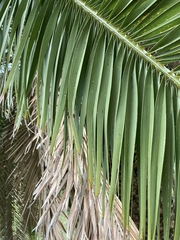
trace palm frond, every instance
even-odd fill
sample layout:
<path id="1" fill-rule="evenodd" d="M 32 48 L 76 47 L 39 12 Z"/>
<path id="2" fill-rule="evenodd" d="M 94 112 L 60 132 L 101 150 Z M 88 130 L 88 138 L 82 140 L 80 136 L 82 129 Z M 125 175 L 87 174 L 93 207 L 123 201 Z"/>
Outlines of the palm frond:
<path id="1" fill-rule="evenodd" d="M 169 240 L 170 217 L 171 211 L 170 204 L 173 197 L 175 201 L 175 231 L 174 240 L 178 239 L 179 211 L 178 195 L 179 191 L 179 154 L 178 149 L 179 103 L 178 98 L 180 83 L 179 73 L 180 39 L 179 27 L 180 21 L 180 5 L 179 0 L 162 0 L 158 1 L 129 0 L 125 1 L 115 0 L 108 1 L 90 0 L 60 0 L 46 1 L 35 0 L 9 1 L 4 0 L 0 6 L 1 40 L 0 56 L 2 69 L 1 96 L 4 112 L 11 112 L 16 107 L 16 116 L 15 125 L 18 130 L 23 118 L 33 121 L 37 118 L 36 126 L 39 136 L 46 140 L 46 151 L 53 159 L 57 152 L 57 143 L 61 125 L 64 120 L 66 126 L 70 122 L 70 128 L 64 127 L 64 137 L 62 141 L 65 154 L 69 145 L 66 145 L 67 129 L 73 141 L 71 148 L 72 159 L 84 151 L 83 138 L 84 128 L 87 135 L 87 165 L 84 171 L 87 175 L 87 179 L 83 180 L 83 184 L 88 183 L 89 194 L 94 191 L 94 203 L 103 192 L 102 209 L 102 218 L 106 210 L 106 179 L 110 185 L 108 192 L 108 206 L 113 214 L 114 200 L 117 191 L 118 178 L 121 167 L 121 194 L 124 230 L 129 228 L 130 200 L 135 147 L 137 149 L 140 214 L 140 239 L 145 239 L 146 233 L 148 240 L 155 239 L 158 222 L 158 210 L 160 205 L 162 189 L 162 196 L 164 227 L 164 238 Z M 56 184 L 52 184 L 51 180 L 58 184 L 67 178 L 66 174 L 70 174 L 69 181 L 62 193 L 68 191 L 73 183 L 71 164 L 65 157 L 64 163 L 67 168 L 63 176 L 53 180 L 45 177 L 48 170 L 45 171 L 39 188 L 36 189 L 36 194 L 44 191 L 44 212 L 50 223 L 45 233 L 50 234 L 50 228 L 56 219 L 58 225 L 58 215 L 46 208 L 47 203 L 52 201 L 52 207 L 56 200 L 61 209 L 63 205 L 60 198 L 60 190 L 56 193 Z M 35 107 L 34 118 L 30 109 L 30 95 L 34 87 Z M 43 160 L 52 173 L 59 160 L 52 163 L 48 166 L 50 160 Z M 97 226 L 92 225 L 89 231 L 88 239 L 93 239 Z M 52 200 L 47 190 L 47 181 L 50 181 L 50 188 L 56 197 Z M 146 230 L 146 212 L 148 212 L 148 226 Z M 78 164 L 78 156 L 73 163 Z M 88 196 L 84 190 L 84 200 Z M 44 221 L 42 216 L 38 225 Z M 71 213 L 73 220 L 76 213 Z M 78 152 L 73 153 L 72 149 Z"/>

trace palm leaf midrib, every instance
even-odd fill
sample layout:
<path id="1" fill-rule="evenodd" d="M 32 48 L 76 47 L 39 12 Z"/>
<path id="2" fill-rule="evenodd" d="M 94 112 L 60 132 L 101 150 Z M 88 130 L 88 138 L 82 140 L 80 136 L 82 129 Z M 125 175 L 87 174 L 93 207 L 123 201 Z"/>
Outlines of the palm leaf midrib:
<path id="1" fill-rule="evenodd" d="M 99 23 L 103 25 L 105 28 L 106 29 L 122 41 L 131 49 L 135 52 L 142 58 L 160 72 L 168 79 L 174 83 L 179 89 L 180 85 L 180 79 L 179 77 L 175 75 L 173 71 L 171 71 L 167 68 L 153 56 L 143 48 L 136 42 L 131 39 L 127 34 L 113 26 L 113 25 L 104 18 L 102 16 L 98 15 L 96 11 L 91 7 L 90 7 L 82 1 L 80 0 L 71 0 L 74 2 L 85 12 L 92 17 Z"/>

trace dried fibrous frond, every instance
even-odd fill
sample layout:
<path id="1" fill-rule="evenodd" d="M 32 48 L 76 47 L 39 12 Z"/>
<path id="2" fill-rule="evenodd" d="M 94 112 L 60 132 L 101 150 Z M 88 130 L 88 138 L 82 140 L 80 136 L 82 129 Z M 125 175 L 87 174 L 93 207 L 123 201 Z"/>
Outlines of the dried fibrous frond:
<path id="1" fill-rule="evenodd" d="M 91 239 L 95 240 L 102 239 L 126 239 L 125 237 L 126 233 L 129 239 L 138 239 L 138 231 L 134 223 L 131 221 L 130 226 L 130 230 L 124 231 L 123 229 L 122 212 L 122 205 L 119 199 L 116 196 L 115 203 L 115 210 L 112 217 L 108 205 L 108 182 L 106 185 L 106 196 L 104 213 L 102 213 L 103 197 L 102 199 L 103 192 L 102 183 L 100 195 L 95 196 L 94 188 L 91 187 L 88 182 L 87 169 L 87 144 L 85 130 L 83 137 L 83 146 L 80 153 L 77 152 L 73 138 L 70 124 L 68 119 L 67 130 L 67 139 L 64 145 L 64 136 L 65 126 L 63 121 L 57 138 L 57 143 L 54 151 L 51 156 L 49 152 L 48 140 L 43 141 L 38 150 L 41 156 L 40 161 L 41 166 L 44 167 L 44 171 L 34 193 L 34 200 L 40 198 L 42 202 L 42 214 L 38 222 L 36 229 L 38 232 L 45 228 L 46 238 L 51 240 L 56 239 Z"/>

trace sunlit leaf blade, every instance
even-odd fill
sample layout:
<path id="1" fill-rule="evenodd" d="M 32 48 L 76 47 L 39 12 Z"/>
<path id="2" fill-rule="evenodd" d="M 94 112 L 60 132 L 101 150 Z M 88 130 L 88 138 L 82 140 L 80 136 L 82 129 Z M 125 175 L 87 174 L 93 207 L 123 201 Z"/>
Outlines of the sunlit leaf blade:
<path id="1" fill-rule="evenodd" d="M 121 12 L 129 6 L 133 1 L 131 0 L 127 0 L 123 1 L 118 1 L 112 12 L 110 16 L 111 16 L 112 19 L 113 17 L 118 15 L 122 13 Z"/>
<path id="2" fill-rule="evenodd" d="M 91 77 L 91 81 L 89 91 L 88 97 L 87 116 L 87 132 L 89 136 L 88 143 L 88 154 L 89 162 L 90 166 L 88 175 L 89 175 L 90 184 L 94 183 L 93 182 L 93 170 L 96 159 L 96 139 L 95 141 L 96 135 L 96 114 L 97 110 L 98 102 L 100 87 L 102 79 L 102 75 L 104 62 L 105 52 L 105 43 L 106 39 L 104 39 L 104 34 L 101 34 L 98 43 L 95 56 L 93 65 L 93 69 Z M 93 163 L 94 160 L 94 165 Z"/>
<path id="3" fill-rule="evenodd" d="M 16 8 L 15 3 L 10 14 L 9 19 L 7 16 L 4 24 L 5 26 L 5 28 L 1 29 L 1 33 L 3 37 L 2 39 L 1 46 L 0 55 L 0 59 L 1 59 L 3 55 L 7 55 L 7 53 L 5 51 L 6 45 L 9 39 L 7 38 L 9 38 L 8 33 L 9 27 L 10 29 L 12 18 L 13 20 L 13 15 L 15 11 L 15 6 Z M 5 6 L 8 10 L 8 4 L 6 7 L 6 4 Z M 9 56 L 11 52 L 12 51 L 9 51 Z M 6 12 L 7 11 L 4 11 L 4 15 Z M 2 24 L 1 22 L 0 27 Z M 3 8 L 2 11 L 4 10 Z"/>
<path id="4" fill-rule="evenodd" d="M 134 7 L 132 10 L 127 16 L 124 21 L 122 25 L 123 26 L 121 27 L 126 29 L 128 27 L 129 29 L 129 25 L 133 23 L 134 23 L 134 21 L 138 19 L 146 10 L 152 6 L 155 1 L 156 3 L 156 0 L 151 0 L 143 1 L 145 0 L 140 0 Z"/>
<path id="5" fill-rule="evenodd" d="M 57 74 L 53 74 L 53 72 L 57 72 L 57 64 L 56 62 L 60 54 L 61 49 L 62 49 L 64 34 L 63 35 L 64 29 L 64 24 L 66 21 L 66 17 L 67 17 L 65 12 L 64 11 L 59 21 L 58 26 L 54 35 L 53 39 L 51 43 L 51 47 L 49 52 L 49 56 L 50 55 L 48 59 L 49 61 L 45 63 L 43 67 L 48 70 L 46 72 L 46 77 L 43 77 L 46 79 L 46 83 L 44 88 L 41 89 L 44 90 L 42 94 L 42 107 L 41 126 L 42 130 L 45 131 L 47 119 L 50 118 L 50 119 L 52 123 L 50 127 L 49 125 L 50 132 L 52 131 L 53 117 L 53 108 L 55 107 L 49 104 L 49 100 L 53 105 L 54 98 L 56 98 L 56 94 L 57 88 L 55 91 L 56 80 Z M 53 93 L 55 93 L 50 96 L 50 99 L 47 97 L 51 88 Z M 48 117 L 48 110 L 51 111 L 51 115 L 50 113 Z"/>
<path id="6" fill-rule="evenodd" d="M 102 76 L 102 81 L 100 89 L 100 94 L 97 109 L 97 130 L 98 128 L 97 137 L 97 155 L 96 159 L 97 159 L 95 187 L 95 194 L 98 195 L 100 191 L 100 184 L 101 176 L 102 162 L 105 161 L 103 155 L 103 147 L 102 149 L 103 143 L 103 131 L 105 123 L 104 124 L 105 116 L 105 110 L 106 104 L 108 104 L 110 93 L 108 94 L 111 90 L 112 79 L 113 65 L 114 51 L 114 47 L 113 40 L 111 39 L 108 46 L 106 53 L 106 56 L 104 60 L 104 66 Z M 107 150 L 105 149 L 105 151 L 109 151 Z"/>
<path id="7" fill-rule="evenodd" d="M 75 43 L 74 39 L 78 38 L 77 37 L 77 33 L 79 25 L 79 18 L 77 17 L 74 22 L 69 39 L 67 46 L 64 60 L 63 65 L 62 78 L 61 83 L 60 94 L 59 92 L 58 103 L 56 108 L 56 110 L 57 108 L 53 127 L 53 131 L 51 145 L 50 151 L 52 154 L 56 139 L 58 132 L 63 115 L 65 105 L 66 101 L 67 91 L 68 81 L 67 83 L 68 76 L 68 72 L 71 60 L 71 56 L 74 48 Z"/>
<path id="8" fill-rule="evenodd" d="M 142 107 L 143 99 L 144 87 L 145 81 L 147 74 L 148 66 L 145 65 L 144 61 L 140 61 L 139 64 L 135 65 L 138 67 L 137 72 L 138 90 L 138 116 L 137 129 L 137 133 L 136 140 L 137 156 L 138 166 L 140 163 L 140 137 L 141 121 Z M 139 170 L 138 173 L 139 175 Z M 138 169 L 140 169 L 139 167 Z"/>
<path id="9" fill-rule="evenodd" d="M 176 122 L 177 120 L 176 127 L 176 157 L 175 174 L 176 183 L 175 198 L 176 199 L 175 206 L 175 229 L 174 240 L 178 240 L 178 239 L 180 235 L 180 230 L 179 226 L 180 222 L 180 206 L 179 202 L 180 186 L 180 165 L 179 161 L 180 157 L 180 150 L 179 146 L 180 142 L 180 112 L 178 108 L 178 112 Z"/>
<path id="10" fill-rule="evenodd" d="M 165 30 L 164 26 L 166 26 L 168 22 L 172 22 L 178 12 L 177 11 L 179 5 L 179 1 L 177 0 L 169 1 L 163 0 L 149 13 L 145 19 L 138 24 L 137 25 L 134 30 L 133 37 L 138 38 L 143 37 L 141 36 L 150 34 L 152 36 L 156 36 L 152 33 L 157 29 L 160 29 L 158 30 L 161 34 L 162 32 L 162 30 L 167 31 L 168 29 L 167 27 Z M 177 16 L 179 19 L 178 15 Z"/>
<path id="11" fill-rule="evenodd" d="M 68 106 L 71 122 L 71 124 L 74 135 L 76 146 L 79 152 L 80 152 L 80 142 L 78 134 L 76 130 L 76 128 L 73 115 L 74 113 L 74 109 L 76 93 L 78 86 L 80 76 L 81 72 L 81 68 L 83 63 L 85 53 L 87 45 L 90 28 L 90 26 L 88 22 L 85 26 L 82 27 L 82 32 L 81 32 L 79 37 L 77 40 L 77 45 L 75 46 L 73 55 L 72 62 L 69 72 L 68 87 Z M 78 72 L 77 70 L 78 68 Z"/>
<path id="12" fill-rule="evenodd" d="M 122 196 L 123 212 L 124 222 L 124 226 L 129 228 L 129 217 L 131 187 L 132 181 L 133 166 L 134 156 L 135 146 L 136 134 L 137 124 L 138 96 L 137 88 L 136 69 L 136 62 L 133 70 L 132 71 L 130 76 L 129 74 L 129 84 L 128 89 L 127 106 L 125 123 L 124 136 L 124 150 L 123 159 L 124 163 L 123 164 L 123 183 Z"/>
<path id="13" fill-rule="evenodd" d="M 19 61 L 22 53 L 24 49 L 28 36 L 34 20 L 35 20 L 39 5 L 38 1 L 37 1 L 32 12 L 31 13 L 29 17 L 29 20 L 24 31 L 23 38 L 22 36 L 21 42 L 19 48 L 19 52 L 18 50 L 14 58 L 13 66 L 11 70 L 7 80 L 4 87 L 3 92 L 4 93 L 6 93 L 7 90 L 9 85 L 13 78 L 15 73 L 18 66 Z"/>
<path id="14" fill-rule="evenodd" d="M 151 68 L 149 68 L 145 81 L 143 93 L 142 106 L 141 120 L 140 135 L 140 168 L 139 172 L 140 176 L 140 226 L 140 238 L 144 239 L 145 238 L 146 228 L 146 215 L 147 189 L 146 191 L 147 185 L 147 173 L 149 176 L 150 172 L 151 171 L 147 172 L 150 167 L 152 151 L 153 128 L 154 124 L 154 93 L 152 77 L 153 78 L 151 71 Z"/>
<path id="15" fill-rule="evenodd" d="M 78 87 L 79 94 L 78 95 L 80 100 L 79 101 L 81 106 L 80 106 L 78 110 L 80 111 L 79 116 L 80 114 L 79 125 L 79 131 L 80 143 L 82 142 L 83 132 L 86 116 L 87 112 L 88 96 L 89 89 L 91 81 L 91 74 L 93 67 L 93 63 L 96 52 L 97 44 L 98 46 L 99 39 L 97 38 L 94 39 L 94 36 L 90 35 L 91 36 L 91 40 L 89 36 L 89 38 L 88 45 L 86 50 L 86 54 L 84 63 L 86 68 L 82 74 L 81 79 L 82 77 L 80 84 L 84 85 L 83 86 L 83 90 L 82 92 L 82 87 Z M 102 33 L 100 32 L 99 34 L 101 35 Z"/>
<path id="16" fill-rule="evenodd" d="M 114 131 L 114 125 L 116 121 L 118 107 L 119 101 L 116 100 L 119 99 L 121 86 L 122 75 L 123 61 L 125 57 L 124 55 L 125 55 L 126 50 L 122 44 L 121 46 L 119 46 L 118 52 L 115 61 L 113 71 L 113 77 L 111 93 L 110 98 L 110 102 L 108 118 L 108 134 L 109 144 L 112 151 Z"/>
<path id="17" fill-rule="evenodd" d="M 51 56 L 53 50 L 56 51 L 57 50 L 51 49 L 54 47 L 54 42 L 53 40 L 51 44 L 50 41 L 51 37 L 52 38 L 54 27 L 57 23 L 57 18 L 59 17 L 59 13 L 60 7 L 56 7 L 55 11 L 53 13 L 49 19 L 46 29 L 44 33 L 44 39 L 43 37 L 42 42 L 41 49 L 39 55 L 38 66 L 37 71 L 40 73 L 43 71 L 43 81 L 41 81 L 41 74 L 39 74 L 38 73 L 37 86 L 37 94 L 41 95 L 40 99 L 37 95 L 37 103 L 39 108 L 41 108 L 42 113 L 41 117 L 39 116 L 40 127 L 42 128 L 42 131 L 44 131 L 47 117 L 48 101 L 49 90 L 51 85 L 51 79 L 52 75 L 48 73 L 49 68 L 53 69 L 54 64 L 52 54 Z M 43 63 L 43 59 L 45 58 L 45 55 L 47 55 L 46 59 Z M 46 52 L 50 43 L 49 50 L 49 52 Z M 60 38 L 59 40 L 59 45 L 61 45 Z M 63 22 L 61 22 L 62 26 L 63 29 Z M 60 30 L 62 29 L 58 29 L 61 34 Z M 42 101 L 43 104 L 39 103 Z M 53 3 L 54 2 L 50 3 L 53 4 Z M 38 92 L 41 91 L 41 93 Z"/>
<path id="18" fill-rule="evenodd" d="M 130 61 L 126 63 L 122 78 L 121 87 L 120 99 L 119 100 L 117 116 L 114 128 L 113 152 L 112 159 L 112 160 L 111 183 L 109 193 L 109 204 L 111 211 L 113 208 L 113 203 L 115 192 L 117 179 L 117 175 L 119 171 L 120 161 L 122 146 L 124 132 L 124 128 L 126 112 L 127 98 L 128 90 L 128 86 L 131 79 L 131 73 L 133 70 L 133 54 L 130 52 L 129 56 L 126 58 Z"/>
<path id="19" fill-rule="evenodd" d="M 170 230 L 170 226 L 171 222 L 170 223 L 171 215 L 171 204 L 173 191 L 172 188 L 173 172 L 174 168 L 175 150 L 175 136 L 174 117 L 172 100 L 172 88 L 170 84 L 169 83 L 166 87 L 167 91 L 166 92 L 167 120 L 166 142 L 166 144 L 165 153 L 163 171 L 162 180 L 162 192 L 163 212 L 164 233 L 164 239 L 169 239 Z"/>
<path id="20" fill-rule="evenodd" d="M 174 46 L 176 46 L 180 44 L 180 38 L 178 35 L 177 37 L 177 32 L 179 32 L 180 30 L 180 26 L 178 26 L 175 28 L 163 37 L 160 41 L 155 44 L 151 50 L 151 52 L 156 51 L 157 51 L 166 47 L 167 49 L 167 46 L 171 44 L 171 49 L 175 47 Z M 174 42 L 174 45 L 173 44 Z"/>
<path id="21" fill-rule="evenodd" d="M 148 200 L 149 204 L 148 209 L 148 240 L 153 239 L 154 240 L 157 221 L 159 203 L 160 191 L 162 172 L 163 163 L 164 159 L 165 144 L 166 130 L 166 99 L 165 84 L 166 83 L 162 82 L 158 92 L 157 97 L 155 102 L 154 119 L 153 142 L 152 147 L 152 151 L 151 160 L 149 168 L 149 174 L 150 181 L 148 185 L 149 190 L 148 194 Z"/>

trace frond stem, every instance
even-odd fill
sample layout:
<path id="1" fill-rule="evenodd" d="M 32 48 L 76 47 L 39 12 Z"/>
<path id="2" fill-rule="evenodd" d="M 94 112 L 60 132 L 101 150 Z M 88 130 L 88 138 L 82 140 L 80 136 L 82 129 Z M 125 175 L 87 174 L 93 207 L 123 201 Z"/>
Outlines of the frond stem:
<path id="1" fill-rule="evenodd" d="M 97 14 L 98 13 L 86 5 L 85 4 L 82 0 L 73 0 L 76 4 L 80 6 L 83 10 L 92 16 L 99 22 L 105 26 L 109 31 L 120 39 L 132 49 L 136 52 L 148 62 L 152 65 L 159 71 L 164 74 L 167 78 L 168 79 L 172 81 L 179 89 L 180 87 L 180 79 L 179 77 L 175 75 L 175 73 L 171 71 L 163 65 L 149 53 L 144 49 L 141 48 L 137 43 L 132 41 L 126 34 L 117 29 L 109 23 L 104 19 Z"/>

